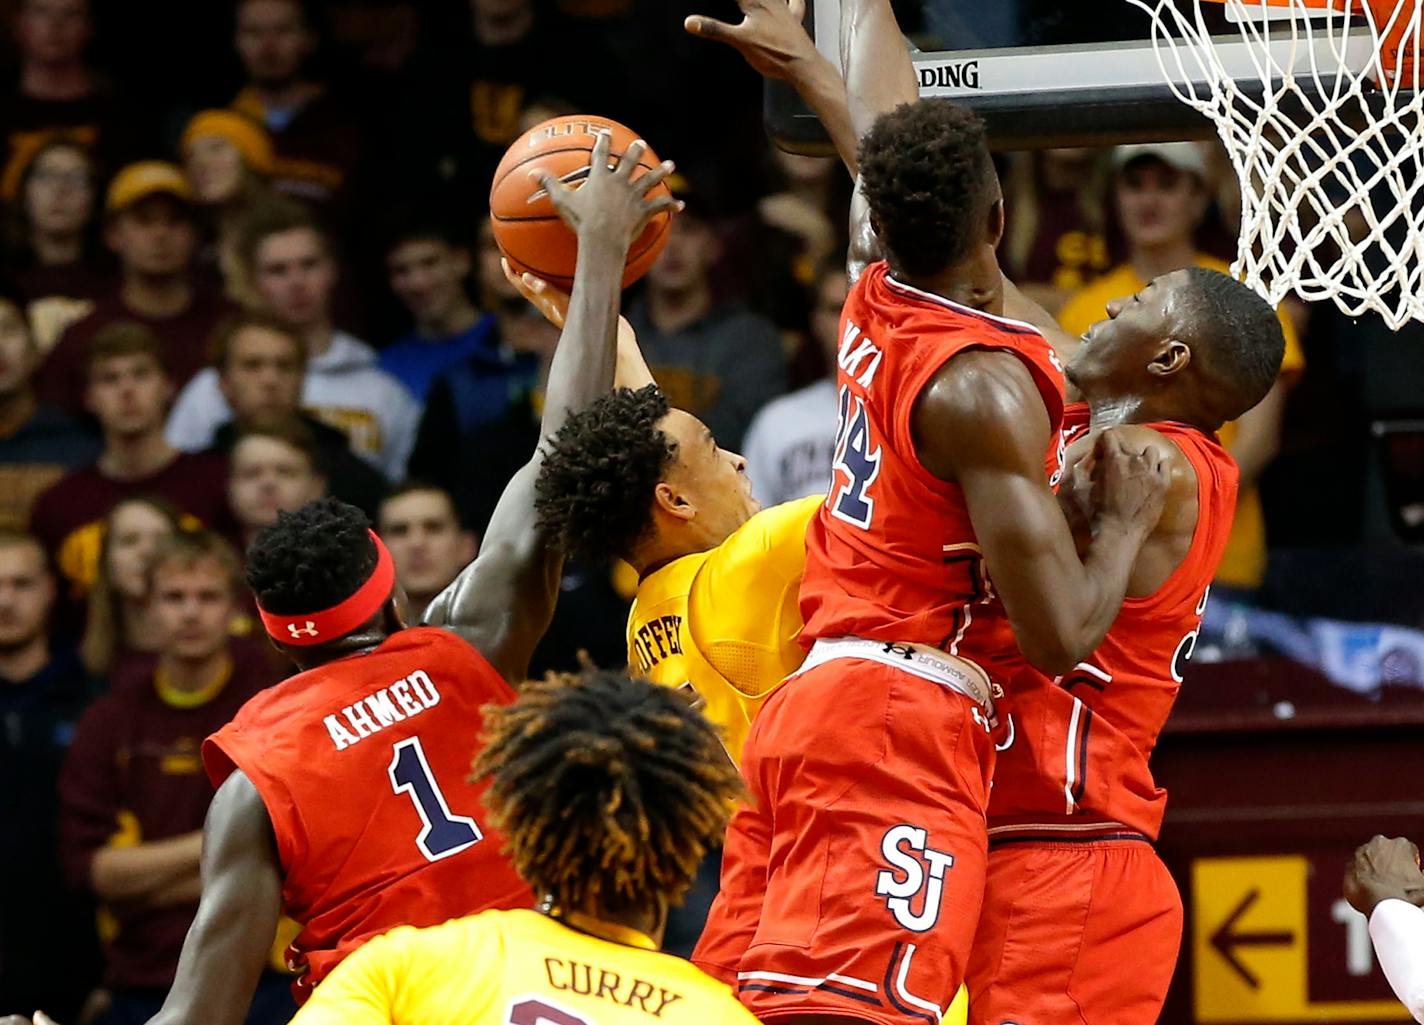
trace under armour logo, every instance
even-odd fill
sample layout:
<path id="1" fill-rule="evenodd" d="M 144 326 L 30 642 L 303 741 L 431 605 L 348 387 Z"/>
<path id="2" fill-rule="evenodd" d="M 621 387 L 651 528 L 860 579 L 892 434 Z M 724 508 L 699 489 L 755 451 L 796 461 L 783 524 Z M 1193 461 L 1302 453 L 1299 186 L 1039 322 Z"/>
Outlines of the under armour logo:
<path id="1" fill-rule="evenodd" d="M 293 638 L 309 637 L 318 637 L 319 631 L 316 625 L 313 621 L 308 620 L 303 627 L 299 628 L 296 624 L 292 623 L 287 624 L 287 628 L 290 634 Z"/>
<path id="2" fill-rule="evenodd" d="M 892 642 L 884 644 L 883 650 L 885 654 L 897 654 L 907 661 L 913 660 L 915 653 L 915 649 L 907 645 Z"/>

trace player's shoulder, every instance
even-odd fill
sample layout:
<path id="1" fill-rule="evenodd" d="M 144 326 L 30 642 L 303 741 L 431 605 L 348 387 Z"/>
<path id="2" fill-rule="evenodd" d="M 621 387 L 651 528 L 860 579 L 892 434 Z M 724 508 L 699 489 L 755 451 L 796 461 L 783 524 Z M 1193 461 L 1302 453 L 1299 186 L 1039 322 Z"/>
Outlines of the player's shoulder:
<path id="1" fill-rule="evenodd" d="M 789 546 L 804 553 L 804 540 L 807 526 L 825 500 L 825 495 L 813 495 L 771 506 L 756 513 L 714 549 L 708 564 L 725 569 L 729 564 L 761 559 L 770 552 L 779 551 Z"/>
<path id="2" fill-rule="evenodd" d="M 962 423 L 979 431 L 1022 421 L 1027 402 L 1042 407 L 1040 392 L 1032 372 L 1020 357 L 1010 352 L 991 349 L 972 349 L 960 353 L 939 368 L 916 399 L 916 406 L 950 423 Z"/>

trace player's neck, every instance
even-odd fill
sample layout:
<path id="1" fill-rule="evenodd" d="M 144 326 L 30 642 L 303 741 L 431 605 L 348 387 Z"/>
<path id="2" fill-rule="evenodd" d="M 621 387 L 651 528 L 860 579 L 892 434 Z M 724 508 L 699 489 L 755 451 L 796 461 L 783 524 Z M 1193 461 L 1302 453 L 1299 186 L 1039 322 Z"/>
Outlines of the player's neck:
<path id="1" fill-rule="evenodd" d="M 898 279 L 918 289 L 938 295 L 962 306 L 996 315 L 1003 315 L 1003 275 L 992 248 L 984 246 L 975 249 L 969 256 L 937 274 L 921 277 L 906 276 L 896 273 Z"/>
<path id="2" fill-rule="evenodd" d="M 666 925 L 666 912 L 657 906 L 616 913 L 598 909 L 561 912 L 558 916 L 564 923 L 583 932 L 611 941 L 633 946 L 642 946 L 641 939 L 650 940 L 656 948 L 661 946 Z"/>

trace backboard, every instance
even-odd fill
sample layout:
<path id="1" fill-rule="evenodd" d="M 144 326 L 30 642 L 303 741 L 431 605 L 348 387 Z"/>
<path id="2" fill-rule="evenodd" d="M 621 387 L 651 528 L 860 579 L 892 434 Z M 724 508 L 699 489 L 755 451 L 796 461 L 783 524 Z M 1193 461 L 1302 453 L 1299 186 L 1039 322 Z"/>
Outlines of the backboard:
<path id="1" fill-rule="evenodd" d="M 1174 97 L 1152 44 L 1152 20 L 1129 0 L 895 0 L 895 9 L 912 48 L 922 96 L 947 96 L 971 106 L 986 119 L 995 149 L 1014 149 L 1205 137 L 1215 134 L 1212 123 Z M 769 131 L 783 148 L 819 152 L 826 139 L 818 123 L 790 89 L 773 82 L 767 93 L 766 115 Z M 1225 70 L 1234 77 L 1250 79 L 1257 69 L 1230 7 L 1210 3 L 1203 15 Z M 839 62 L 840 0 L 808 0 L 808 26 L 820 50 Z M 1341 59 L 1320 40 L 1313 47 L 1291 43 L 1287 27 L 1277 29 L 1284 66 L 1306 68 L 1312 60 L 1329 67 Z M 1373 54 L 1367 31 L 1349 37 L 1343 58 L 1357 68 Z M 1251 1 L 1253 18 L 1266 9 Z M 1187 10 L 1190 0 L 1174 0 Z"/>

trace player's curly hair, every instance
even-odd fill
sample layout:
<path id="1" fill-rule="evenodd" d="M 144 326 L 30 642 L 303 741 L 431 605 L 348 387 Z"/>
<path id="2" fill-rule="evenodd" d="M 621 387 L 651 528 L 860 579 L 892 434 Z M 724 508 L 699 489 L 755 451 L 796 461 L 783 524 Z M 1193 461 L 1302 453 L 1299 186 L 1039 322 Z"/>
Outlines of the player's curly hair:
<path id="1" fill-rule="evenodd" d="M 970 110 L 944 99 L 928 99 L 902 105 L 880 116 L 860 142 L 859 158 L 861 186 L 880 240 L 896 269 L 913 277 L 936 274 L 964 257 L 982 234 L 982 226 L 996 196 L 994 185 L 996 177 L 987 145 L 984 122 Z"/>
<path id="2" fill-rule="evenodd" d="M 354 594 L 373 573 L 378 555 L 368 533 L 370 525 L 364 512 L 335 498 L 322 498 L 291 512 L 280 513 L 276 523 L 260 532 L 247 553 L 246 579 L 263 610 L 288 616 L 328 609 Z"/>
<path id="3" fill-rule="evenodd" d="M 485 708 L 485 748 L 475 762 L 475 778 L 491 780 L 485 799 L 495 825 L 504 832 L 514 867 L 539 895 L 551 897 L 558 907 L 617 913 L 649 907 L 656 899 L 675 904 L 691 885 L 706 851 L 721 841 L 733 801 L 744 795 L 741 778 L 722 746 L 714 727 L 681 694 L 620 671 L 589 670 L 581 674 L 554 675 L 525 685 L 513 705 Z"/>
<path id="4" fill-rule="evenodd" d="M 1186 269 L 1191 291 L 1188 308 L 1191 315 L 1185 329 L 1195 343 L 1205 352 L 1207 366 L 1215 379 L 1219 415 L 1224 421 L 1235 419 L 1262 400 L 1278 379 L 1285 351 L 1284 331 L 1276 311 L 1260 294 L 1230 275 L 1201 266 Z"/>
<path id="5" fill-rule="evenodd" d="M 536 483 L 536 513 L 541 528 L 565 551 L 582 553 L 596 560 L 627 556 L 651 525 L 654 491 L 676 457 L 676 444 L 656 426 L 669 411 L 668 399 L 652 384 L 636 390 L 619 389 L 594 401 L 588 408 L 570 416 L 549 443 Z"/>

